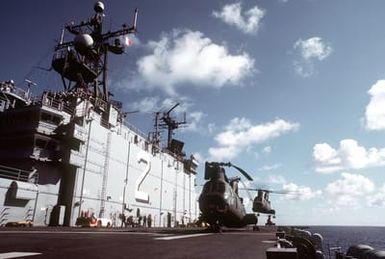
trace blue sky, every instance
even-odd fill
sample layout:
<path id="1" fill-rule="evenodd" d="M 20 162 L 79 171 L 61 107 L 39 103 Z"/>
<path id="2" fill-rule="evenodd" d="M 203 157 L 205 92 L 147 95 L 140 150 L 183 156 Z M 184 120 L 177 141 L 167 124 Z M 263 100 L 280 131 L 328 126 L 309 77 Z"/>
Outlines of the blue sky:
<path id="1" fill-rule="evenodd" d="M 382 215 L 385 208 L 385 178 L 383 174 L 385 163 L 385 71 L 385 15 L 385 2 L 381 0 L 362 1 L 340 0 L 178 1 L 117 1 L 105 2 L 105 29 L 114 29 L 124 23 L 130 23 L 134 8 L 139 7 L 138 34 L 132 39 L 134 43 L 123 56 L 110 56 L 109 87 L 123 103 L 126 111 L 140 110 L 128 119 L 144 131 L 151 130 L 154 111 L 165 111 L 178 101 L 182 104 L 176 110 L 179 119 L 185 111 L 190 125 L 176 133 L 175 137 L 184 140 L 187 153 L 194 153 L 201 163 L 197 184 L 203 184 L 203 165 L 205 160 L 230 161 L 248 171 L 256 179 L 249 186 L 291 191 L 292 195 L 271 195 L 272 204 L 277 211 L 277 224 L 385 225 Z M 40 84 L 36 92 L 49 88 L 61 89 L 60 77 L 53 72 L 42 71 L 35 66 L 49 68 L 54 46 L 63 25 L 71 21 L 85 20 L 92 15 L 94 1 L 15 1 L 2 1 L 2 14 L 0 18 L 0 30 L 2 37 L 0 52 L 0 80 L 13 79 L 21 85 L 26 77 Z"/>

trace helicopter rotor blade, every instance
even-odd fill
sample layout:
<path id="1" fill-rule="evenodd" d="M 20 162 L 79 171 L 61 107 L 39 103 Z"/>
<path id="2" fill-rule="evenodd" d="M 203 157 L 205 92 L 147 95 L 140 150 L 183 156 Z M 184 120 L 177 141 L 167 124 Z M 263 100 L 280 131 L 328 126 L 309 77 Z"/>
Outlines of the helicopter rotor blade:
<path id="1" fill-rule="evenodd" d="M 246 185 L 241 179 L 240 181 L 241 183 L 244 187 L 244 189 L 246 192 L 250 201 L 253 202 L 253 200 L 252 196 L 250 192 L 246 186 Z"/>
<path id="2" fill-rule="evenodd" d="M 235 168 L 241 173 L 244 175 L 247 180 L 252 181 L 253 181 L 253 178 L 245 171 L 239 167 L 236 166 L 230 163 L 230 167 L 231 166 Z"/>
<path id="3" fill-rule="evenodd" d="M 292 194 L 292 195 L 296 194 L 300 194 L 302 193 L 298 191 L 282 190 L 272 190 L 260 188 L 248 188 L 249 191 L 261 191 L 269 193 L 278 194 L 288 195 Z"/>
<path id="4" fill-rule="evenodd" d="M 225 162 L 208 162 L 208 164 L 215 166 L 226 166 L 231 167 L 231 166 L 238 170 L 247 180 L 252 181 L 253 181 L 253 178 L 245 171 L 241 168 L 232 164 L 231 162 L 223 163 Z"/>

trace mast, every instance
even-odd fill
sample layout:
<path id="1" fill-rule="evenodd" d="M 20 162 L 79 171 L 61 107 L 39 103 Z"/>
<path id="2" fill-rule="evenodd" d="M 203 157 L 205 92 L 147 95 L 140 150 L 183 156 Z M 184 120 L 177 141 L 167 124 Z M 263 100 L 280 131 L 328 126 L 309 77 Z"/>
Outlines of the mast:
<path id="1" fill-rule="evenodd" d="M 136 26 L 138 17 L 138 9 L 135 10 L 133 21 L 133 25 L 130 27 L 125 24 L 120 29 L 103 33 L 104 4 L 100 1 L 95 4 L 94 9 L 95 13 L 91 18 L 76 25 L 73 22 L 65 26 L 61 34 L 59 44 L 56 45 L 54 57 L 52 61 L 52 68 L 61 75 L 65 92 L 79 96 L 86 97 L 92 100 L 96 108 L 105 111 L 109 102 L 109 94 L 107 82 L 108 66 L 108 55 L 111 53 L 119 55 L 124 53 L 125 46 L 121 39 L 122 36 L 135 33 L 137 32 Z M 65 30 L 74 36 L 73 40 L 64 42 L 64 32 Z"/>
<path id="2" fill-rule="evenodd" d="M 163 112 L 163 115 L 159 112 L 156 113 L 155 122 L 155 131 L 154 135 L 157 136 L 159 135 L 159 130 L 162 129 L 167 129 L 167 150 L 168 150 L 177 155 L 185 156 L 182 152 L 184 143 L 180 141 L 173 138 L 174 131 L 183 125 L 187 124 L 186 119 L 186 114 L 184 114 L 184 118 L 183 121 L 177 121 L 173 116 L 172 118 L 171 113 L 178 105 L 179 107 L 179 103 L 177 103 L 170 109 L 166 112 Z"/>

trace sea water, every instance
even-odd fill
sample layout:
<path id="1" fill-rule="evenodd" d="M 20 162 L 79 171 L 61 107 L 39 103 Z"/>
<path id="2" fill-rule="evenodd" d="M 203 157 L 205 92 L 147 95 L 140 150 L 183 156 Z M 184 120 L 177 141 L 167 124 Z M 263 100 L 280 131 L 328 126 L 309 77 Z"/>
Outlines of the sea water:
<path id="1" fill-rule="evenodd" d="M 363 244 L 368 245 L 372 247 L 376 250 L 385 250 L 385 227 L 379 227 L 357 226 L 312 226 L 306 229 L 313 233 L 318 233 L 322 235 L 324 239 L 323 245 L 324 247 L 324 252 L 327 258 L 329 253 L 328 250 L 329 247 L 341 247 L 342 251 L 346 252 L 350 246 L 358 244 Z M 334 251 L 330 254 L 334 255 Z"/>

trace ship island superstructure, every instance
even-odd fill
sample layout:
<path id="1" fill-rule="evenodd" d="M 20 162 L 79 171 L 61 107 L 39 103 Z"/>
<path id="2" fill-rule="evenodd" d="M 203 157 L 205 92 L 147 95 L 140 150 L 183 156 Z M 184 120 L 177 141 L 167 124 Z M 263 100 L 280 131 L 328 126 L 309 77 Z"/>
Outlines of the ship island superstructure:
<path id="1" fill-rule="evenodd" d="M 35 84 L 27 79 L 28 90 L 21 90 L 11 81 L 0 82 L 0 225 L 22 220 L 32 222 L 35 226 L 52 225 L 75 226 L 77 218 L 92 215 L 101 218 L 109 218 L 114 226 L 120 226 L 126 218 L 151 218 L 153 226 L 169 227 L 191 222 L 198 217 L 197 197 L 195 192 L 197 160 L 192 156 L 186 156 L 183 150 L 184 143 L 173 138 L 173 131 L 186 121 L 178 122 L 170 114 L 177 104 L 167 112 L 157 112 L 155 118 L 155 131 L 147 136 L 125 121 L 125 114 L 122 110 L 122 102 L 110 99 L 107 83 L 107 56 L 111 53 L 120 55 L 124 52 L 124 36 L 136 32 L 138 13 L 136 9 L 132 26 L 123 25 L 121 29 L 103 33 L 102 22 L 104 4 L 98 1 L 94 7 L 95 13 L 91 18 L 76 25 L 72 23 L 66 26 L 56 47 L 51 66 L 62 78 L 64 90 L 57 92 L 45 91 L 40 98 L 33 98 L 29 89 Z M 167 144 L 163 148 L 160 139 L 160 128 L 169 130 Z M 65 41 L 65 31 L 71 35 L 73 40 Z"/>

